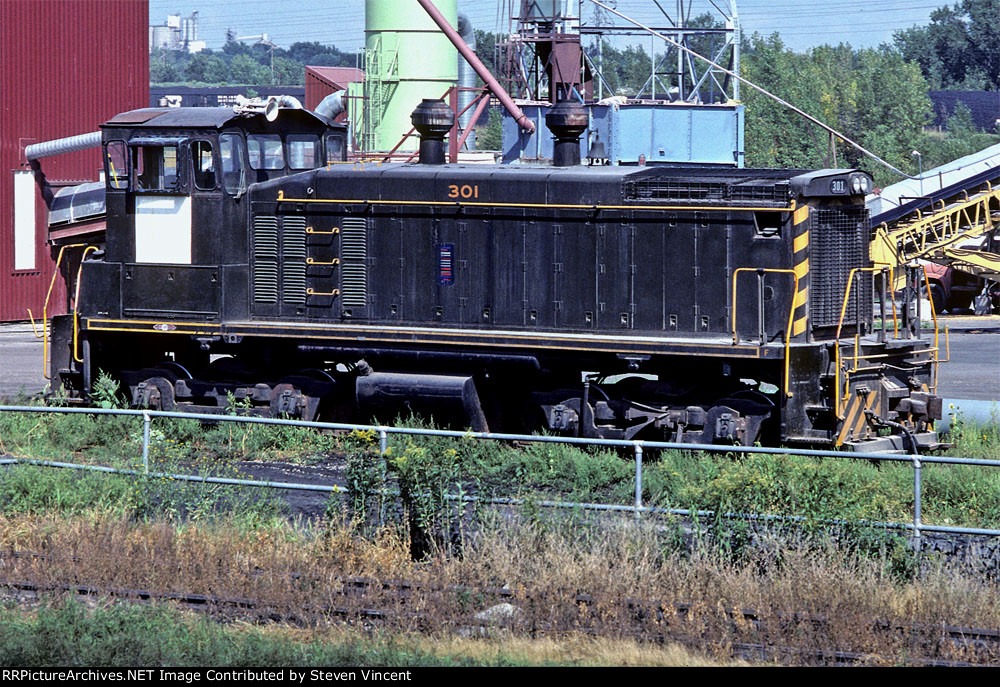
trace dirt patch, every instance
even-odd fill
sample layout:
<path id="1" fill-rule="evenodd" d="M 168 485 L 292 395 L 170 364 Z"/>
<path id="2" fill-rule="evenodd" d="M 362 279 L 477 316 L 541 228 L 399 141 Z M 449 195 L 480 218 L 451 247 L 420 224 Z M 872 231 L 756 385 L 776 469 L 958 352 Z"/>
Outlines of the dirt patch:
<path id="1" fill-rule="evenodd" d="M 273 482 L 346 487 L 345 464 L 341 461 L 332 460 L 318 465 L 306 466 L 297 464 L 277 462 L 258 462 L 242 461 L 236 464 L 241 478 Z M 330 499 L 343 499 L 343 495 L 336 495 L 326 492 L 300 490 L 296 489 L 275 489 L 274 491 L 288 504 L 289 514 L 292 518 L 313 519 L 323 517 Z"/>

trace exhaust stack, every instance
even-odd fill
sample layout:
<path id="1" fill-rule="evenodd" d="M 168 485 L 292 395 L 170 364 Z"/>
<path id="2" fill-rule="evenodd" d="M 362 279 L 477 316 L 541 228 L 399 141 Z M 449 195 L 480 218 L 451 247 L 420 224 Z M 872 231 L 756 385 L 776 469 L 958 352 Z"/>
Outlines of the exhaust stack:
<path id="1" fill-rule="evenodd" d="M 581 161 L 579 138 L 589 124 L 589 116 L 587 110 L 576 101 L 564 100 L 558 103 L 547 113 L 545 118 L 547 126 L 556 139 L 554 147 L 553 162 L 554 166 L 562 167 L 580 165 Z"/>
<path id="2" fill-rule="evenodd" d="M 445 137 L 454 125 L 455 118 L 453 112 L 442 100 L 430 99 L 423 99 L 411 115 L 411 121 L 420 136 L 419 164 L 441 165 L 445 163 Z"/>

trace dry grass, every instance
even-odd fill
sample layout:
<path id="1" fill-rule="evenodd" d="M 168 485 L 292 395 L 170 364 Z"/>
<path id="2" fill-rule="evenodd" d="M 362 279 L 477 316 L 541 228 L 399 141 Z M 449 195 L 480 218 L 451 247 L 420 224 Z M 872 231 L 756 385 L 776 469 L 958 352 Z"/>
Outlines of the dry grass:
<path id="1" fill-rule="evenodd" d="M 740 643 L 798 647 L 807 652 L 832 649 L 873 653 L 899 663 L 919 656 L 958 661 L 966 657 L 929 630 L 906 633 L 880 631 L 871 621 L 881 619 L 894 623 L 1000 628 L 1000 587 L 944 568 L 929 567 L 919 578 L 900 582 L 878 559 L 852 557 L 833 548 L 788 547 L 786 542 L 752 549 L 737 561 L 704 547 L 688 557 L 664 546 L 656 532 L 627 523 L 594 531 L 579 527 L 566 531 L 537 524 L 498 526 L 465 546 L 461 556 L 435 556 L 421 563 L 410 560 L 408 543 L 389 531 L 372 541 L 357 537 L 349 527 L 334 526 L 306 532 L 292 528 L 251 531 L 220 525 L 133 524 L 105 515 L 70 518 L 35 515 L 0 517 L 0 553 L 31 550 L 41 557 L 0 556 L 0 579 L 204 594 L 227 598 L 250 598 L 280 614 L 326 625 L 330 606 L 352 611 L 376 607 L 392 614 L 378 625 L 382 632 L 429 634 L 432 647 L 465 646 L 460 634 L 482 634 L 474 615 L 501 602 L 510 602 L 519 610 L 495 623 L 510 635 L 503 647 L 517 647 L 529 661 L 551 654 L 569 662 L 593 659 L 600 664 L 669 660 L 657 646 L 636 639 L 677 642 L 713 656 L 730 654 L 728 647 Z M 379 585 L 360 590 L 344 586 L 345 579 L 356 577 L 411 581 L 420 585 L 404 594 Z M 755 609 L 760 623 L 751 622 L 732 609 Z M 613 649 L 615 640 L 637 645 L 636 654 Z M 468 645 L 489 653 L 491 644 L 470 640 Z M 602 636 L 600 647 L 589 645 L 585 635 Z M 509 589 L 509 598 L 482 591 L 500 588 Z M 586 604 L 574 598 L 578 593 L 591 596 Z M 552 645 L 526 640 L 550 637 Z"/>
<path id="2" fill-rule="evenodd" d="M 431 655 L 445 660 L 466 662 L 478 665 L 549 665 L 572 666 L 689 667 L 750 666 L 748 662 L 694 652 L 678 644 L 651 644 L 630 640 L 610 639 L 572 634 L 556 637 L 531 638 L 506 634 L 500 637 L 462 637 L 452 634 L 429 635 L 414 633 L 400 634 L 387 638 L 379 634 L 361 633 L 351 627 L 338 625 L 317 629 L 306 629 L 275 626 L 262 630 L 267 636 L 288 641 L 346 644 L 356 641 L 390 641 L 394 649 L 405 652 Z"/>

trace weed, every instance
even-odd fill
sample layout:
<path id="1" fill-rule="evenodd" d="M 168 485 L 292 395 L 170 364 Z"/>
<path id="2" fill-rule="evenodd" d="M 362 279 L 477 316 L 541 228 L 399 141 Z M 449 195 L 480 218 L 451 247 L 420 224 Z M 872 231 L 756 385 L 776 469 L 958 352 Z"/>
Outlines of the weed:
<path id="1" fill-rule="evenodd" d="M 120 392 L 120 387 L 118 381 L 105 372 L 100 370 L 97 377 L 93 384 L 91 398 L 98 407 L 105 409 L 117 409 L 126 408 L 128 404 Z"/>

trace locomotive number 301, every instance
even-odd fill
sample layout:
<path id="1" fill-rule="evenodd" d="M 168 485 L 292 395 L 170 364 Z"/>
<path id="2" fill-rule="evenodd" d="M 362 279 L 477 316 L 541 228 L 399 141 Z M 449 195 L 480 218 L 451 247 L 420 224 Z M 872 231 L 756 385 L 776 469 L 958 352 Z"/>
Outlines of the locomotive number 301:
<path id="1" fill-rule="evenodd" d="M 478 185 L 457 185 L 453 184 L 448 186 L 448 197 L 453 199 L 458 198 L 470 199 L 471 198 L 479 198 L 479 192 Z"/>

